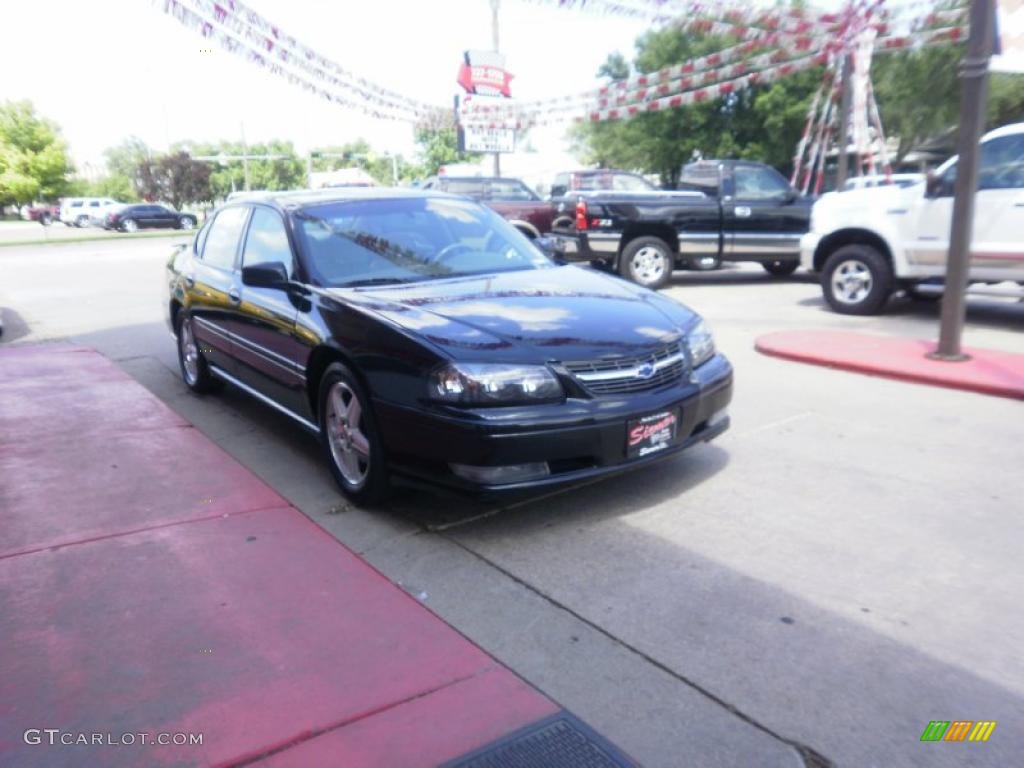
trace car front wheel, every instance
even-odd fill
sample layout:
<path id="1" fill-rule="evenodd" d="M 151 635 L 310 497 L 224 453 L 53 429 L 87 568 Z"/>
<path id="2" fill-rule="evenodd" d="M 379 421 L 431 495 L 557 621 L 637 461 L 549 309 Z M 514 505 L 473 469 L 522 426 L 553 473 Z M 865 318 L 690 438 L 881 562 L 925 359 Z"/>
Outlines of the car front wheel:
<path id="1" fill-rule="evenodd" d="M 75 226 L 82 228 L 89 226 L 89 220 L 88 216 L 83 215 L 78 217 L 75 221 Z"/>
<path id="2" fill-rule="evenodd" d="M 670 278 L 674 264 L 674 259 L 670 246 L 659 238 L 650 236 L 636 238 L 628 243 L 623 250 L 619 265 L 619 271 L 622 276 L 646 288 L 657 289 L 666 284 Z"/>
<path id="3" fill-rule="evenodd" d="M 184 216 L 179 219 L 179 228 L 183 230 L 191 230 L 196 226 L 196 221 L 192 217 L 188 216 Z"/>
<path id="4" fill-rule="evenodd" d="M 388 486 L 383 449 L 368 396 L 361 384 L 347 367 L 340 363 L 332 363 L 325 372 L 319 386 L 319 425 L 324 453 L 333 476 L 344 495 L 358 505 L 375 505 L 384 499 Z"/>
<path id="5" fill-rule="evenodd" d="M 886 258 L 873 246 L 862 244 L 851 244 L 839 248 L 826 259 L 821 279 L 824 298 L 833 310 L 844 314 L 859 315 L 877 314 L 882 310 L 892 293 L 893 275 L 891 266 Z"/>
<path id="6" fill-rule="evenodd" d="M 122 231 L 129 233 L 137 232 L 138 226 L 137 222 L 132 219 L 128 219 L 122 222 L 121 227 Z"/>

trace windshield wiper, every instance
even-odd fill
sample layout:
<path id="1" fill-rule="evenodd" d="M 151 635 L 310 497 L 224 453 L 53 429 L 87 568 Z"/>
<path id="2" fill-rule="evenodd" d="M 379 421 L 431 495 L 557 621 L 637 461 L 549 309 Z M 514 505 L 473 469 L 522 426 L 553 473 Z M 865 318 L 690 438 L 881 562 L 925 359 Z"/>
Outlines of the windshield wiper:
<path id="1" fill-rule="evenodd" d="M 376 285 L 399 284 L 416 282 L 416 279 L 412 278 L 384 277 L 375 277 L 355 280 L 342 283 L 337 287 L 359 287 Z"/>

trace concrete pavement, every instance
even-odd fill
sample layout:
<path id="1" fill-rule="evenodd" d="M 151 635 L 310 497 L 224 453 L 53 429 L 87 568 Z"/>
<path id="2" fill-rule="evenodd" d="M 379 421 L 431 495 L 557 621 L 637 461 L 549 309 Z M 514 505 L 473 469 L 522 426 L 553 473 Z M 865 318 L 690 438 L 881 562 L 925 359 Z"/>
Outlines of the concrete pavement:
<path id="1" fill-rule="evenodd" d="M 1018 660 L 1024 625 L 1017 603 L 1024 586 L 1018 565 L 1024 479 L 1011 467 L 1020 445 L 1020 403 L 803 366 L 758 355 L 752 348 L 755 336 L 776 329 L 845 328 L 926 338 L 937 328 L 937 308 L 901 301 L 883 318 L 845 318 L 825 311 L 817 285 L 800 276 L 780 282 L 748 269 L 677 277 L 667 292 L 703 313 L 738 371 L 732 430 L 720 440 L 655 467 L 505 511 L 398 490 L 389 510 L 375 515 L 349 508 L 335 491 L 310 439 L 272 412 L 231 390 L 209 399 L 190 396 L 176 378 L 173 348 L 159 318 L 162 247 L 136 250 L 119 244 L 83 255 L 0 253 L 0 304 L 28 326 L 21 339 L 68 334 L 117 358 L 123 368 L 315 520 L 499 659 L 591 723 L 648 766 L 798 765 L 814 751 L 838 766 L 1009 765 L 1024 751 L 1024 672 Z M 971 301 L 965 344 L 1024 353 L 1024 312 L 1019 304 Z M 1000 722 L 987 744 L 921 744 L 921 732 L 934 719 L 992 719 Z M 57 264 L 62 268 L 56 291 L 83 307 L 77 314 L 35 288 Z"/>

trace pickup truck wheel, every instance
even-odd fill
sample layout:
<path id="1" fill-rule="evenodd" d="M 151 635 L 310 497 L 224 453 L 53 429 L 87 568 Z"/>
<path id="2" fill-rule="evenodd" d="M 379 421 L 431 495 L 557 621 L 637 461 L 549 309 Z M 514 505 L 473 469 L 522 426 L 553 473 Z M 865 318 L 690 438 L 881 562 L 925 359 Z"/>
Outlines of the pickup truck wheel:
<path id="1" fill-rule="evenodd" d="M 824 298 L 833 310 L 843 314 L 860 315 L 879 314 L 892 293 L 893 277 L 891 265 L 879 251 L 870 245 L 852 244 L 841 247 L 829 256 L 825 263 L 821 279 Z"/>
<path id="2" fill-rule="evenodd" d="M 674 262 L 671 248 L 660 238 L 648 236 L 637 238 L 629 242 L 624 248 L 619 261 L 619 271 L 622 276 L 646 288 L 655 289 L 662 287 L 670 279 Z"/>
<path id="3" fill-rule="evenodd" d="M 779 260 L 763 263 L 762 266 L 768 273 L 774 276 L 788 276 L 794 273 L 799 266 L 799 262 L 795 261 L 784 261 Z"/>

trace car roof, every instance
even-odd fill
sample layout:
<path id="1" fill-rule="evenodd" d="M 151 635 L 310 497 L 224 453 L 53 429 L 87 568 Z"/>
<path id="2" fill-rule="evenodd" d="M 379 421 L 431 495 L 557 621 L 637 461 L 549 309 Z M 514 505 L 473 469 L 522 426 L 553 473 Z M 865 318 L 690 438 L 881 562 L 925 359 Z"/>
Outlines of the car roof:
<path id="1" fill-rule="evenodd" d="M 371 187 L 338 187 L 331 188 L 255 193 L 249 196 L 241 196 L 228 201 L 232 205 L 246 203 L 265 203 L 274 205 L 284 210 L 295 210 L 310 206 L 364 200 L 413 199 L 430 198 L 463 199 L 457 196 L 437 191 L 417 188 Z"/>
<path id="2" fill-rule="evenodd" d="M 1024 133 L 1024 122 L 1018 123 L 1006 125 L 989 132 L 983 136 L 982 140 L 984 141 L 1009 135 Z"/>

